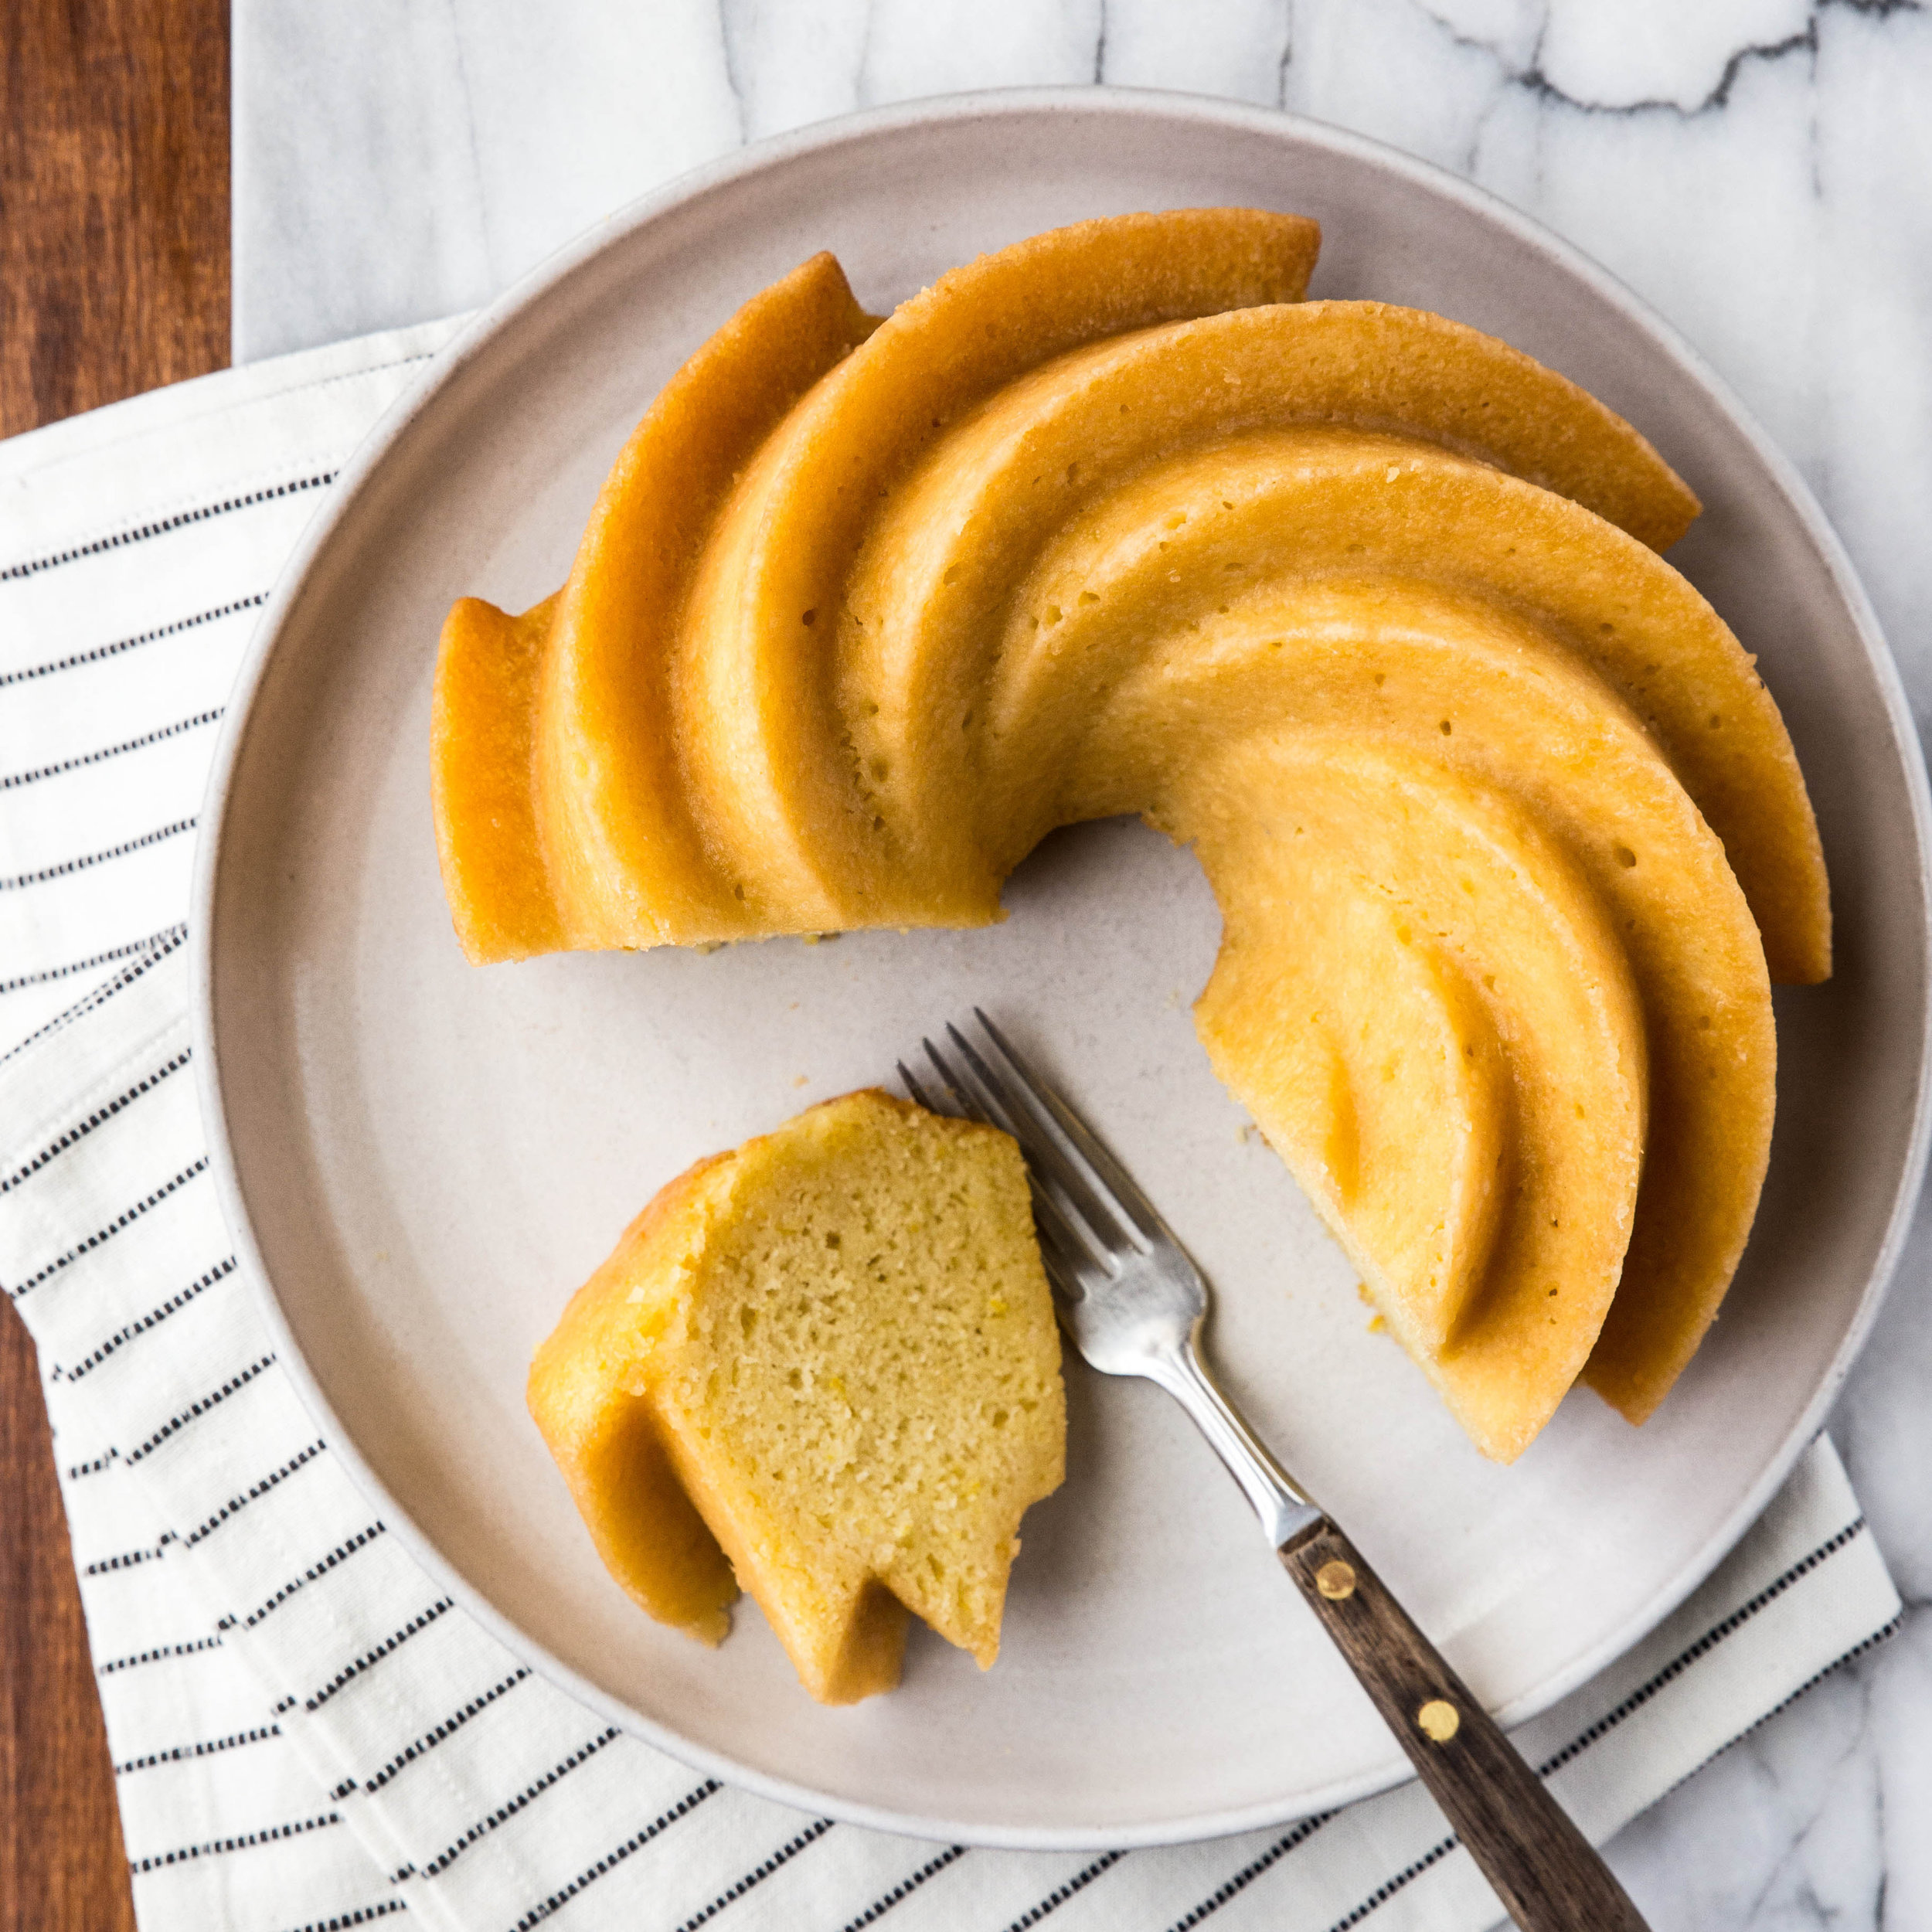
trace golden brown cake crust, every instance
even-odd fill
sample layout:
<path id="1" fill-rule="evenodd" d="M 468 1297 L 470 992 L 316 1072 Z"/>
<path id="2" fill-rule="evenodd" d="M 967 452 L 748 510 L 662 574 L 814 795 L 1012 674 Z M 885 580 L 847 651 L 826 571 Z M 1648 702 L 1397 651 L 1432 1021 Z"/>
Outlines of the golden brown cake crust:
<path id="1" fill-rule="evenodd" d="M 1706 1331 L 1737 1266 L 1766 1170 L 1776 1083 L 1770 980 L 1815 982 L 1831 971 L 1830 900 L 1816 824 L 1784 723 L 1750 658 L 1705 600 L 1658 556 L 1697 512 L 1696 498 L 1634 427 L 1510 347 L 1441 318 L 1374 302 L 1301 302 L 1317 233 L 1297 217 L 1238 208 L 1113 217 L 1034 237 L 944 275 L 859 341 L 826 269 L 808 264 L 741 317 L 814 314 L 822 369 L 776 326 L 764 402 L 727 407 L 694 372 L 758 361 L 758 330 L 735 323 L 667 390 L 644 463 L 615 474 L 532 673 L 506 619 L 453 617 L 452 666 L 500 665 L 505 706 L 536 708 L 533 725 L 466 712 L 481 772 L 448 774 L 437 795 L 509 830 L 501 867 L 451 866 L 452 909 L 500 945 L 543 943 L 538 902 L 513 876 L 536 834 L 561 945 L 634 944 L 996 920 L 1003 877 L 1055 825 L 1132 811 L 1201 846 L 1228 923 L 1229 971 L 1199 1015 L 1224 1079 L 1251 1101 L 1361 1263 L 1397 1332 L 1489 1454 L 1516 1454 L 1577 1369 L 1632 1421 L 1651 1412 Z M 1492 900 L 1503 924 L 1539 905 L 1606 1026 L 1565 1128 L 1527 1014 L 1556 995 L 1512 981 L 1454 917 L 1448 855 L 1483 811 L 1522 818 L 1520 893 Z M 1440 811 L 1412 811 L 1371 777 L 1358 821 L 1328 802 L 1324 866 L 1277 863 L 1263 840 L 1304 835 L 1285 773 L 1325 743 L 1428 766 Z M 1332 950 L 1370 984 L 1369 944 L 1409 947 L 1417 905 L 1437 910 L 1349 1043 L 1282 929 L 1320 902 L 1321 935 L 1383 934 Z M 1523 1176 L 1584 1175 L 1552 1193 L 1552 1226 L 1584 1221 L 1594 1237 L 1522 1248 L 1553 1274 L 1543 1315 L 1505 1260 Z M 686 444 L 692 507 L 652 566 L 675 590 L 626 604 L 645 570 L 609 535 L 678 483 Z M 1437 1150 L 1371 1212 L 1360 1169 L 1377 1119 L 1386 1165 L 1429 1095 Z M 1294 988 L 1308 1036 L 1285 1043 L 1257 988 Z M 1367 1091 L 1372 1032 L 1404 1094 L 1386 1107 Z M 505 804 L 526 739 L 538 779 L 529 814 Z M 1401 862 L 1383 833 L 1399 819 L 1419 843 Z M 1447 785 L 1487 801 L 1451 811 Z"/>
<path id="2" fill-rule="evenodd" d="M 515 619 L 479 600 L 464 599 L 451 611 L 439 649 L 431 762 L 434 808 L 447 891 L 459 937 L 473 964 L 519 958 L 563 947 L 650 945 L 683 930 L 730 921 L 729 888 L 706 859 L 680 788 L 667 722 L 668 662 L 682 599 L 703 535 L 737 471 L 806 389 L 877 325 L 858 305 L 834 257 L 821 252 L 749 301 L 674 376 L 628 440 L 600 492 L 571 577 L 560 591 Z"/>
<path id="3" fill-rule="evenodd" d="M 556 600 L 553 597 L 516 618 L 477 598 L 461 599 L 448 614 L 440 641 L 433 696 L 431 764 L 432 802 L 445 891 L 459 940 L 472 964 L 556 951 L 567 943 L 545 872 L 534 801 L 529 781 L 541 657 Z"/>

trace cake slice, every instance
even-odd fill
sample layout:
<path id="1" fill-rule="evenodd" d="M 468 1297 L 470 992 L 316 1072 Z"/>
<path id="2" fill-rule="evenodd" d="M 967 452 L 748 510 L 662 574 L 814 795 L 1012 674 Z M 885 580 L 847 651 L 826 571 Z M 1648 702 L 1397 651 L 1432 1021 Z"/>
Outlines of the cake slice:
<path id="1" fill-rule="evenodd" d="M 740 1585 L 757 1601 L 815 1699 L 845 1704 L 896 1684 L 910 1611 L 986 1668 L 995 1660 L 1019 1517 L 1063 1480 L 1066 1424 L 1059 1342 L 1020 1153 L 1008 1135 L 865 1090 L 815 1107 L 774 1132 L 699 1163 L 660 1192 L 574 1299 L 535 1357 L 528 1401 L 607 1568 L 643 1609 L 711 1644 L 722 1640 Z"/>

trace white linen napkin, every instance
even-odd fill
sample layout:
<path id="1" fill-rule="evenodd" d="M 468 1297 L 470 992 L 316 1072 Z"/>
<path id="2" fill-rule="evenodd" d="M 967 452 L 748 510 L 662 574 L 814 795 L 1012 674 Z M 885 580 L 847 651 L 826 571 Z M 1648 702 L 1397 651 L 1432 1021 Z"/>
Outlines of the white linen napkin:
<path id="1" fill-rule="evenodd" d="M 418 1568 L 332 1454 L 275 1358 L 213 1199 L 190 1070 L 184 935 L 189 861 L 214 726 L 260 605 L 345 457 L 454 329 L 441 324 L 372 337 L 179 386 L 0 444 L 0 1277 L 37 1342 L 113 1757 L 138 1917 L 148 1932 L 333 1932 L 411 1911 L 434 1927 L 521 1932 L 550 1919 L 670 1932 L 716 1927 L 1011 1932 L 1039 1924 L 1165 1932 L 1199 1926 L 1477 1932 L 1499 1909 L 1431 1802 L 1413 1784 L 1325 1818 L 1202 1845 L 1122 1854 L 1019 1854 L 941 1846 L 834 1824 L 724 1787 L 607 1725 L 520 1665 Z M 1598 1842 L 1832 1667 L 1891 1632 L 1900 1605 L 1831 1445 L 1821 1437 L 1759 1524 L 1692 1598 L 1615 1666 L 1517 1734 L 1566 1807 Z"/>

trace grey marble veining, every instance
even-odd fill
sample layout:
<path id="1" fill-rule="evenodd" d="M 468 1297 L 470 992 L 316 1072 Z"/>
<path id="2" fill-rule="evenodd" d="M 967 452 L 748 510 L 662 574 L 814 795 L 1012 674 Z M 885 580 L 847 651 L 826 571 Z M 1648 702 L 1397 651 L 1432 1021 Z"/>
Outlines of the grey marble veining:
<path id="1" fill-rule="evenodd" d="M 1865 576 L 1923 722 L 1932 709 L 1932 11 L 1910 0 L 408 0 L 323 9 L 297 0 L 236 0 L 235 345 L 239 360 L 474 305 L 625 201 L 743 141 L 859 107 L 965 88 L 1054 83 L 1171 87 L 1281 106 L 1377 137 L 1475 180 L 1581 245 L 1656 305 L 1739 390 L 1817 490 Z M 1900 1634 L 1759 1728 L 1621 1835 L 1611 1856 L 1659 1932 L 1830 1926 L 1836 1932 L 1932 1926 L 1932 1216 L 1923 1214 L 1878 1332 L 1841 1400 L 1832 1427 L 1910 1610 Z"/>

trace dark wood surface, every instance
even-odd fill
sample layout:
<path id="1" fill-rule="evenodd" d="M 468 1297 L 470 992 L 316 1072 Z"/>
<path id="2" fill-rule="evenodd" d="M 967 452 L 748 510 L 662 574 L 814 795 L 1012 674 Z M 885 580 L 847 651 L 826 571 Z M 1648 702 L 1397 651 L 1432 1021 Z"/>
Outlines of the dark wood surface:
<path id="1" fill-rule="evenodd" d="M 228 362 L 230 284 L 227 0 L 0 0 L 0 434 L 11 434 L 156 386 L 208 372 Z M 111 1773 L 31 1342 L 10 1305 L 0 1315 L 0 1932 L 113 1932 L 134 1926 Z"/>
<path id="2" fill-rule="evenodd" d="M 1607 1866 L 1522 1758 L 1342 1532 L 1325 1519 L 1281 1548 L 1280 1557 L 1471 1855 L 1524 1932 L 1646 1932 L 1645 1923 Z"/>

